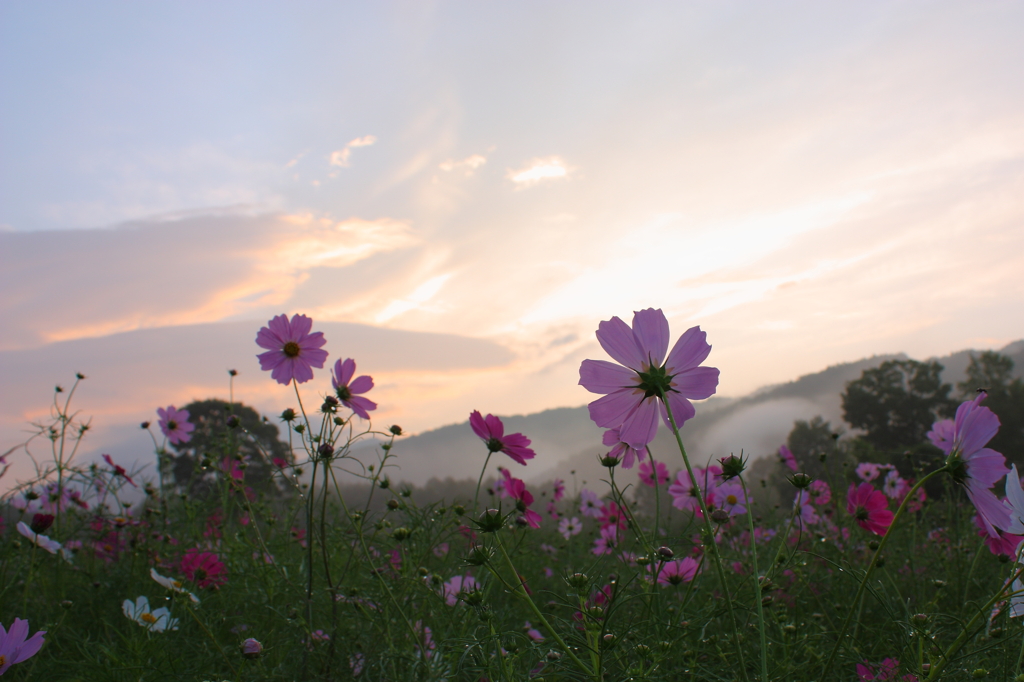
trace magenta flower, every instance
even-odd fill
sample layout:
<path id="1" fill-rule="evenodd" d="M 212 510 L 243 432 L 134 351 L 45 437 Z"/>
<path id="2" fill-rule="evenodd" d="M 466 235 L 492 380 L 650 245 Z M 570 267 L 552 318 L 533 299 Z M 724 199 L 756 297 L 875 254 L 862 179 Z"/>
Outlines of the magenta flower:
<path id="1" fill-rule="evenodd" d="M 123 478 L 134 487 L 138 487 L 127 473 L 125 469 L 119 465 L 115 464 L 109 454 L 102 454 L 103 459 L 113 468 L 115 476 L 119 476 Z M 188 431 L 194 430 L 194 426 L 186 421 L 183 422 L 189 427 Z M 189 414 L 187 410 L 183 410 L 179 412 L 179 414 L 183 412 L 187 421 Z M 183 442 L 186 442 L 192 437 L 186 433 Z M 175 421 L 175 426 L 179 427 L 177 431 L 183 431 L 177 423 Z M 171 442 L 174 443 L 173 439 Z"/>
<path id="2" fill-rule="evenodd" d="M 649 487 L 655 487 L 656 484 L 661 485 L 668 483 L 671 478 L 667 466 L 663 463 L 659 462 L 655 465 L 650 461 L 645 461 L 639 465 L 638 474 L 641 482 Z"/>
<path id="3" fill-rule="evenodd" d="M 188 443 L 191 439 L 191 433 L 196 427 L 189 422 L 190 414 L 188 410 L 178 410 L 172 405 L 165 408 L 158 408 L 157 413 L 160 418 L 158 422 L 162 432 L 171 444 Z"/>
<path id="4" fill-rule="evenodd" d="M 227 582 L 225 565 L 219 559 L 217 554 L 210 552 L 202 552 L 194 548 L 187 551 L 181 561 L 180 568 L 183 574 L 200 588 L 207 588 L 216 589 Z"/>
<path id="5" fill-rule="evenodd" d="M 854 516 L 858 525 L 867 530 L 878 535 L 885 535 L 895 516 L 888 509 L 888 499 L 882 492 L 875 490 L 870 483 L 864 482 L 859 485 L 851 484 L 848 494 L 847 503 L 847 512 Z"/>
<path id="6" fill-rule="evenodd" d="M 476 435 L 485 441 L 490 453 L 501 451 L 520 464 L 526 466 L 526 460 L 535 458 L 535 452 L 528 447 L 532 442 L 520 433 L 504 435 L 504 427 L 502 421 L 496 416 L 489 414 L 485 417 L 481 416 L 480 411 L 474 410 L 471 414 L 469 419 L 471 427 Z"/>
<path id="7" fill-rule="evenodd" d="M 699 327 L 691 327 L 681 336 L 668 354 L 669 324 L 661 309 L 646 309 L 634 313 L 632 329 L 618 317 L 601 322 L 596 334 L 601 345 L 618 364 L 600 360 L 584 360 L 580 367 L 580 384 L 590 392 L 606 395 L 589 404 L 590 418 L 601 428 L 620 428 L 620 440 L 641 451 L 656 435 L 660 395 L 665 394 L 678 427 L 696 414 L 690 400 L 704 400 L 716 392 L 719 369 L 699 366 L 709 355 L 711 348 Z M 661 417 L 670 426 L 665 406 L 661 404 Z"/>
<path id="8" fill-rule="evenodd" d="M 363 419 L 370 419 L 368 412 L 377 409 L 377 403 L 359 395 L 367 392 L 374 387 L 372 377 L 365 375 L 352 379 L 357 365 L 353 359 L 337 360 L 333 372 L 332 384 L 336 391 L 339 400 L 348 408 Z"/>
<path id="9" fill-rule="evenodd" d="M 615 501 L 609 501 L 601 506 L 597 519 L 602 529 L 611 526 L 615 526 L 624 531 L 627 527 L 627 520 L 623 511 Z"/>
<path id="10" fill-rule="evenodd" d="M 798 470 L 798 465 L 793 454 L 786 445 L 781 445 L 778 451 L 778 455 L 781 461 L 791 470 L 795 472 Z"/>
<path id="11" fill-rule="evenodd" d="M 827 504 L 831 499 L 831 491 L 827 482 L 820 480 L 813 480 L 809 487 L 810 496 L 814 504 L 821 505 Z"/>
<path id="12" fill-rule="evenodd" d="M 683 559 L 671 561 L 661 564 L 659 568 L 653 569 L 658 572 L 657 583 L 661 585 L 666 585 L 677 586 L 685 582 L 690 582 L 697 574 L 700 565 L 698 561 L 691 557 L 684 557 Z"/>
<path id="13" fill-rule="evenodd" d="M 969 498 L 978 511 L 990 537 L 997 537 L 999 528 L 1009 530 L 1014 526 L 1009 505 L 999 500 L 990 489 L 1010 471 L 1005 465 L 1005 456 L 984 446 L 996 435 L 1000 425 L 998 417 L 988 408 L 979 404 L 987 395 L 982 391 L 974 400 L 962 403 L 958 408 L 950 430 L 949 420 L 942 420 L 934 424 L 928 437 L 947 454 L 947 465 L 955 482 L 964 486 Z"/>
<path id="14" fill-rule="evenodd" d="M 592 553 L 598 555 L 612 554 L 618 543 L 618 526 L 612 525 L 601 529 L 599 537 L 595 541 Z"/>
<path id="15" fill-rule="evenodd" d="M 11 665 L 25 661 L 37 653 L 44 642 L 45 631 L 38 631 L 28 639 L 29 624 L 27 620 L 15 618 L 8 632 L 0 622 L 0 675 L 4 674 Z"/>
<path id="16" fill-rule="evenodd" d="M 555 502 L 560 501 L 564 497 L 565 491 L 564 481 L 561 479 L 556 479 L 554 482 L 553 498 Z"/>
<path id="17" fill-rule="evenodd" d="M 686 470 L 682 469 L 678 472 L 675 483 L 670 486 L 668 490 L 673 499 L 673 506 L 684 510 L 688 509 L 698 516 L 702 515 L 699 500 L 697 494 L 697 489 Z M 694 474 L 698 482 L 706 504 L 709 508 L 715 505 L 717 500 L 716 492 L 717 486 L 715 471 L 716 467 L 709 467 L 705 469 L 694 467 Z"/>
<path id="18" fill-rule="evenodd" d="M 313 321 L 305 315 L 294 315 L 290 322 L 285 314 L 281 314 L 271 319 L 266 327 L 262 327 L 257 334 L 256 344 L 268 351 L 257 355 L 263 371 L 272 371 L 271 377 L 282 385 L 287 385 L 294 379 L 296 383 L 305 383 L 313 378 L 312 367 L 322 368 L 328 356 L 327 352 L 321 348 L 326 342 L 322 332 L 310 333 Z"/>
<path id="19" fill-rule="evenodd" d="M 607 453 L 607 456 L 621 461 L 622 468 L 629 469 L 633 467 L 636 461 L 643 461 L 648 452 L 647 447 L 639 448 L 635 448 L 620 439 L 620 428 L 614 428 L 606 431 L 603 436 L 603 444 L 606 446 L 611 446 L 611 450 Z"/>

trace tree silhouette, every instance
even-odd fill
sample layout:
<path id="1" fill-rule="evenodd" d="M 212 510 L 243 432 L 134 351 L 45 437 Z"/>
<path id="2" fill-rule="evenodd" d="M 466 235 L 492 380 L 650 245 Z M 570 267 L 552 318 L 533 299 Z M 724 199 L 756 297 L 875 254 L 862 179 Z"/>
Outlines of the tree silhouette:
<path id="1" fill-rule="evenodd" d="M 952 386 L 941 381 L 942 365 L 937 362 L 925 363 L 912 360 L 890 360 L 873 369 L 864 370 L 860 378 L 849 383 L 841 397 L 845 422 L 866 432 L 862 438 L 878 450 L 891 451 L 921 444 L 936 419 L 951 416 L 955 410 L 955 402 L 948 397 Z"/>

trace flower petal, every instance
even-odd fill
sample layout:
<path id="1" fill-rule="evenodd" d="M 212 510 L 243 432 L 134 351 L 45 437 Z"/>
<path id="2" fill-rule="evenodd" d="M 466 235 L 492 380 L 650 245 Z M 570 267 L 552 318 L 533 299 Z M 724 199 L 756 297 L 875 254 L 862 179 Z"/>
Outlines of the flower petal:
<path id="1" fill-rule="evenodd" d="M 964 458 L 964 463 L 968 476 L 982 485 L 986 488 L 991 488 L 1008 473 L 1009 469 L 1005 465 L 1005 457 L 1000 453 L 988 448 L 980 448 Z"/>
<path id="2" fill-rule="evenodd" d="M 708 367 L 694 367 L 676 374 L 671 381 L 671 386 L 685 397 L 691 400 L 702 400 L 708 398 L 716 393 L 720 372 L 718 368 Z"/>
<path id="3" fill-rule="evenodd" d="M 658 409 L 659 401 L 654 396 L 643 399 L 633 412 L 626 417 L 620 428 L 620 439 L 635 449 L 641 449 L 654 440 L 657 430 Z"/>
<path id="4" fill-rule="evenodd" d="M 633 332 L 645 360 L 657 366 L 662 366 L 668 349 L 669 335 L 669 324 L 662 310 L 649 308 L 634 313 L 633 324 Z"/>
<path id="5" fill-rule="evenodd" d="M 353 394 L 362 394 L 367 392 L 374 387 L 373 378 L 367 375 L 363 375 L 358 377 L 349 384 L 349 391 Z"/>
<path id="6" fill-rule="evenodd" d="M 669 354 L 666 365 L 670 374 L 681 372 L 698 366 L 707 358 L 711 350 L 711 346 L 706 342 L 706 333 L 700 330 L 700 326 L 695 326 L 683 333 L 677 341 Z"/>
<path id="7" fill-rule="evenodd" d="M 990 537 L 1000 537 L 997 528 L 1006 528 L 1011 526 L 1010 509 L 987 488 L 981 486 L 976 480 L 968 479 L 966 486 L 967 495 L 977 509 L 980 516 Z"/>
<path id="8" fill-rule="evenodd" d="M 684 423 L 695 416 L 695 409 L 691 403 L 681 393 L 670 392 L 667 396 L 668 403 L 672 410 L 672 415 L 678 428 L 682 428 Z M 661 409 L 661 413 L 663 421 L 670 430 L 673 428 L 668 417 L 668 413 L 663 403 Z"/>
<path id="9" fill-rule="evenodd" d="M 643 398 L 643 394 L 635 390 L 629 389 L 621 389 L 591 402 L 588 406 L 590 417 L 599 427 L 606 428 L 620 427 L 627 417 L 638 405 Z"/>
<path id="10" fill-rule="evenodd" d="M 489 440 L 491 436 L 487 428 L 486 422 L 481 414 L 477 409 L 470 413 L 469 421 L 470 425 L 475 434 L 480 438 L 484 440 Z"/>
<path id="11" fill-rule="evenodd" d="M 607 394 L 623 388 L 630 388 L 638 384 L 639 380 L 637 373 L 630 369 L 607 361 L 586 359 L 582 361 L 579 371 L 580 377 L 579 384 L 592 393 Z"/>
<path id="12" fill-rule="evenodd" d="M 635 336 L 632 330 L 624 321 L 617 317 L 600 323 L 596 335 L 601 346 L 614 359 L 621 364 L 632 369 L 639 370 L 646 359 L 643 352 L 639 347 Z"/>

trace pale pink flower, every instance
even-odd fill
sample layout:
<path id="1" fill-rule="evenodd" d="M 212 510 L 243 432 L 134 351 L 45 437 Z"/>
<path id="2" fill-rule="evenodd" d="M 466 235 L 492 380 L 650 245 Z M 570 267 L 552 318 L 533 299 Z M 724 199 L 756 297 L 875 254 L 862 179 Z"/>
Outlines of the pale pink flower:
<path id="1" fill-rule="evenodd" d="M 570 518 L 563 518 L 559 524 L 559 533 L 561 533 L 566 540 L 569 540 L 571 536 L 578 535 L 582 530 L 582 524 L 578 517 L 574 517 Z"/>
<path id="2" fill-rule="evenodd" d="M 878 464 L 865 462 L 858 464 L 855 470 L 856 475 L 864 482 L 870 482 L 876 479 L 880 474 L 880 467 Z"/>
<path id="3" fill-rule="evenodd" d="M 731 516 L 734 516 L 746 513 L 746 506 L 749 502 L 744 494 L 742 486 L 734 483 L 726 483 L 717 487 L 715 494 L 716 506 L 725 511 Z"/>
<path id="4" fill-rule="evenodd" d="M 599 537 L 595 541 L 592 553 L 598 555 L 612 554 L 618 543 L 618 526 L 612 525 L 601 529 Z"/>
<path id="5" fill-rule="evenodd" d="M 561 479 L 556 479 L 554 482 L 553 500 L 556 502 L 560 501 L 565 495 L 565 490 L 564 481 Z"/>
<path id="6" fill-rule="evenodd" d="M 663 563 L 660 567 L 653 569 L 657 571 L 657 583 L 661 585 L 667 585 L 676 586 L 684 582 L 690 582 L 697 574 L 700 565 L 698 561 L 691 557 L 687 556 L 679 560 L 675 560 Z"/>
<path id="7" fill-rule="evenodd" d="M 882 490 L 885 495 L 891 499 L 899 499 L 904 496 L 910 487 L 904 479 L 900 476 L 898 471 L 893 468 L 885 477 L 882 484 Z"/>
<path id="8" fill-rule="evenodd" d="M 15 618 L 8 632 L 0 622 L 0 675 L 4 674 L 14 664 L 23 662 L 37 653 L 44 642 L 45 631 L 38 631 L 28 638 L 29 625 L 27 620 Z"/>
<path id="9" fill-rule="evenodd" d="M 990 537 L 997 537 L 997 528 L 1015 532 L 1017 524 L 1013 522 L 1010 505 L 999 500 L 990 489 L 1010 471 L 1005 465 L 1005 456 L 984 446 L 997 434 L 1000 423 L 998 417 L 988 408 L 980 405 L 986 395 L 983 391 L 973 400 L 964 402 L 958 407 L 951 431 L 947 419 L 935 423 L 929 436 L 935 444 L 946 452 L 951 475 L 956 483 L 963 485 L 969 498 L 979 512 Z"/>
<path id="10" fill-rule="evenodd" d="M 505 435 L 503 422 L 497 417 L 491 414 L 483 417 L 479 411 L 474 410 L 471 414 L 469 419 L 471 427 L 476 435 L 485 441 L 489 452 L 503 452 L 520 464 L 526 466 L 526 460 L 535 458 L 535 452 L 528 447 L 532 442 L 521 433 Z"/>
<path id="11" fill-rule="evenodd" d="M 675 483 L 670 486 L 668 490 L 673 499 L 673 506 L 684 510 L 689 509 L 697 515 L 702 514 L 697 494 L 697 487 L 691 479 L 685 468 L 678 472 Z M 699 467 L 694 467 L 693 471 L 704 497 L 706 506 L 711 507 L 716 503 L 716 478 L 714 474 L 714 467 L 703 469 Z"/>
<path id="12" fill-rule="evenodd" d="M 340 401 L 348 408 L 363 419 L 369 419 L 369 412 L 378 408 L 376 403 L 360 395 L 366 393 L 374 387 L 372 376 L 362 375 L 353 379 L 357 365 L 353 359 L 337 360 L 333 370 L 332 384 Z"/>
<path id="13" fill-rule="evenodd" d="M 582 515 L 597 518 L 601 516 L 601 501 L 596 493 L 587 489 L 580 490 L 580 497 L 581 501 L 579 510 Z"/>
<path id="14" fill-rule="evenodd" d="M 20 534 L 30 540 L 30 542 L 52 554 L 56 554 L 60 551 L 62 547 L 61 543 L 51 539 L 47 536 L 33 532 L 30 527 L 23 522 L 18 522 L 16 527 Z"/>
<path id="15" fill-rule="evenodd" d="M 444 583 L 442 589 L 442 596 L 448 606 L 455 606 L 463 594 L 479 589 L 479 583 L 470 575 L 462 576 L 456 575 Z"/>
<path id="16" fill-rule="evenodd" d="M 799 490 L 794 500 L 794 508 L 799 510 L 796 517 L 798 524 L 802 528 L 808 525 L 814 525 L 820 522 L 820 518 L 811 502 L 811 496 L 808 490 Z"/>
<path id="17" fill-rule="evenodd" d="M 327 343 L 322 332 L 311 333 L 312 321 L 308 316 L 295 314 L 289 322 L 287 315 L 282 314 L 274 317 L 257 333 L 256 344 L 268 351 L 257 355 L 263 371 L 271 371 L 272 378 L 282 385 L 288 385 L 294 379 L 296 383 L 305 383 L 313 378 L 313 367 L 322 368 L 328 356 L 327 351 L 321 349 Z"/>
<path id="18" fill-rule="evenodd" d="M 191 433 L 196 427 L 189 422 L 190 414 L 188 410 L 178 410 L 172 405 L 165 408 L 160 408 L 156 410 L 159 417 L 158 423 L 162 432 L 171 444 L 188 443 L 191 439 Z"/>
<path id="19" fill-rule="evenodd" d="M 831 491 L 827 482 L 820 480 L 813 480 L 809 487 L 810 496 L 813 503 L 819 505 L 826 505 L 831 499 Z"/>
<path id="20" fill-rule="evenodd" d="M 584 360 L 580 367 L 580 384 L 591 392 L 605 395 L 589 405 L 590 416 L 597 425 L 604 428 L 620 428 L 619 439 L 639 451 L 653 440 L 656 433 L 661 392 L 671 406 L 676 425 L 680 427 L 696 413 L 690 400 L 703 400 L 714 394 L 718 385 L 719 369 L 699 366 L 709 355 L 711 348 L 699 327 L 692 327 L 683 334 L 668 353 L 669 325 L 663 311 L 649 308 L 634 313 L 632 329 L 618 317 L 600 323 L 596 335 L 603 348 L 618 364 L 600 360 Z M 665 423 L 670 426 L 665 405 L 660 405 L 660 413 Z"/>

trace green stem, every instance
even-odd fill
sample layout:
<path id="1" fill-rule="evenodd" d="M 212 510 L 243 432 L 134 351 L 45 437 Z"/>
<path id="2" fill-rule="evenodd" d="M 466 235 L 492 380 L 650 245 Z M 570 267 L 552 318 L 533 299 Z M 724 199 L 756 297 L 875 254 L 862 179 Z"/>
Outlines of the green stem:
<path id="1" fill-rule="evenodd" d="M 230 659 L 219 644 L 213 634 L 188 605 L 182 602 L 188 612 L 211 640 L 214 644 L 216 648 L 224 658 L 231 670 L 233 675 L 237 677 L 237 671 Z"/>
<path id="2" fill-rule="evenodd" d="M 733 636 L 736 646 L 741 675 L 744 681 L 748 680 L 743 649 L 739 634 L 739 630 L 728 586 L 724 569 L 715 538 L 715 533 L 711 526 L 711 519 L 704 495 L 695 475 L 683 444 L 679 428 L 675 421 L 670 405 L 663 390 L 659 389 L 659 396 L 665 408 L 674 435 L 701 509 L 703 516 L 706 544 L 710 546 L 719 580 L 725 596 L 727 608 L 733 628 Z"/>
<path id="3" fill-rule="evenodd" d="M 547 620 L 526 591 L 522 583 L 518 578 L 518 574 L 500 538 L 495 534 L 496 543 L 512 574 L 515 578 L 510 586 L 512 592 L 524 600 L 534 613 L 538 620 L 552 636 L 566 654 L 585 674 L 597 682 L 601 681 L 576 655 Z"/>
<path id="4" fill-rule="evenodd" d="M 1007 588 L 1011 588 L 1013 581 L 1020 578 L 1024 570 L 1022 566 L 1015 574 L 1008 579 L 1004 585 L 976 614 L 942 656 L 941 660 L 930 669 L 926 682 L 938 679 L 946 665 L 950 662 L 951 658 L 970 637 L 979 620 L 987 617 L 995 603 L 1005 597 L 1007 593 Z"/>
<path id="5" fill-rule="evenodd" d="M 761 586 L 757 558 L 756 544 L 754 533 L 754 523 L 751 506 L 752 505 L 743 476 L 738 476 L 743 490 L 747 510 L 748 524 L 750 535 L 753 572 L 755 584 L 754 593 L 757 612 L 761 649 L 760 653 L 761 671 L 761 682 L 769 682 L 767 660 L 767 642 L 763 609 L 761 597 Z"/>
<path id="6" fill-rule="evenodd" d="M 940 473 L 946 472 L 948 467 L 944 466 L 926 475 L 913 486 L 904 498 L 886 532 L 873 555 L 853 601 L 853 605 L 859 604 L 862 597 L 868 581 L 887 542 L 907 506 L 908 502 L 913 499 L 916 492 L 930 479 Z M 828 673 L 843 642 L 846 633 L 857 610 L 852 608 L 846 618 L 828 658 L 822 670 L 821 679 L 827 679 Z"/>
<path id="7" fill-rule="evenodd" d="M 478 511 L 478 503 L 479 493 L 482 481 L 483 478 L 490 459 L 493 453 L 489 450 L 484 464 L 479 476 L 474 497 L 474 516 Z"/>

